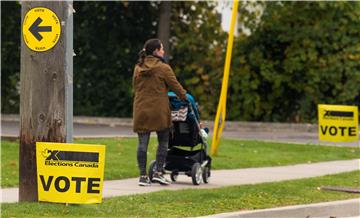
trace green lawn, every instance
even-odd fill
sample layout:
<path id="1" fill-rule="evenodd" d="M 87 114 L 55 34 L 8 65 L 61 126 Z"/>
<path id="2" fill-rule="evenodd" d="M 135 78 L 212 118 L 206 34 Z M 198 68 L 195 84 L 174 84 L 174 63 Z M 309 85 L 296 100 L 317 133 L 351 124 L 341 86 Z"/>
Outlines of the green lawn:
<path id="1" fill-rule="evenodd" d="M 229 169 L 274 166 L 317 162 L 360 158 L 360 148 L 336 147 L 313 145 L 288 144 L 256 141 L 241 141 L 237 140 L 223 139 L 218 150 L 218 156 L 213 157 L 212 169 Z M 75 143 L 98 144 L 106 144 L 106 155 L 105 180 L 129 178 L 138 176 L 138 172 L 136 160 L 136 156 L 137 138 L 114 138 L 112 139 L 88 139 L 76 140 Z M 19 142 L 2 141 L 1 148 L 1 169 L 2 187 L 11 187 L 18 186 L 18 158 Z M 157 145 L 156 138 L 152 138 L 150 142 L 148 153 L 148 162 L 154 159 Z"/>
<path id="2" fill-rule="evenodd" d="M 349 187 L 360 188 L 360 171 L 354 171 L 348 173 L 305 179 L 282 182 L 251 185 L 236 186 L 216 189 L 192 189 L 177 191 L 163 191 L 146 194 L 117 197 L 104 200 L 102 204 L 94 205 L 72 205 L 66 206 L 62 204 L 36 203 L 26 203 L 2 204 L 2 217 L 190 217 L 234 211 L 277 207 L 282 206 L 313 203 L 354 198 L 358 198 L 360 194 L 351 194 L 343 192 L 324 191 L 317 188 L 321 186 L 345 186 Z"/>

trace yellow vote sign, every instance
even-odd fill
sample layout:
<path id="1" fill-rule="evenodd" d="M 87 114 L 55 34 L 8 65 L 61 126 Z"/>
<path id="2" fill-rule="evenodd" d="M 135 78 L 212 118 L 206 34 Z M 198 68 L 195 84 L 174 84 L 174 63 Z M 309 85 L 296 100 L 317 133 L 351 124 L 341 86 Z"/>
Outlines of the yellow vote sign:
<path id="1" fill-rule="evenodd" d="M 324 105 L 320 104 L 318 107 L 318 115 L 319 125 L 318 129 L 319 135 L 319 140 L 323 141 L 336 142 L 349 142 L 358 141 L 358 110 L 357 106 L 351 106 L 329 105 Z"/>
<path id="2" fill-rule="evenodd" d="M 43 52 L 48 50 L 54 47 L 58 41 L 60 37 L 61 31 L 61 27 L 59 19 L 55 13 L 48 8 L 40 7 L 36 7 L 28 11 L 24 17 L 22 29 L 23 37 L 25 44 L 32 50 L 38 52 Z"/>
<path id="3" fill-rule="evenodd" d="M 36 142 L 36 149 L 37 172 L 38 194 L 38 200 L 47 202 L 68 203 L 88 204 L 95 203 L 101 203 L 102 199 L 102 195 L 105 159 L 105 145 L 72 144 L 45 142 Z"/>

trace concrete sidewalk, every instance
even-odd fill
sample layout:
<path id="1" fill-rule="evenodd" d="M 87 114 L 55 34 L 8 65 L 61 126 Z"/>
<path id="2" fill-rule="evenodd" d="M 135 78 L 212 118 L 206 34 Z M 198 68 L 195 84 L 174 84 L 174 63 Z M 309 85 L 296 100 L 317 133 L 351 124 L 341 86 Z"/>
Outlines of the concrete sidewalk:
<path id="1" fill-rule="evenodd" d="M 334 161 L 309 164 L 302 164 L 287 166 L 256 168 L 252 168 L 229 170 L 213 170 L 210 182 L 209 184 L 202 184 L 199 186 L 192 185 L 191 178 L 186 176 L 179 176 L 177 182 L 169 186 L 162 186 L 158 184 L 153 184 L 149 187 L 141 187 L 137 185 L 138 178 L 119 180 L 105 181 L 103 189 L 103 197 L 106 198 L 118 196 L 147 193 L 164 190 L 196 189 L 217 188 L 236 185 L 255 184 L 269 182 L 273 182 L 297 179 L 313 177 L 352 171 L 360 169 L 360 159 L 353 159 L 355 160 Z M 1 189 L 1 203 L 5 203 L 18 202 L 18 188 L 9 188 L 5 189 Z"/>

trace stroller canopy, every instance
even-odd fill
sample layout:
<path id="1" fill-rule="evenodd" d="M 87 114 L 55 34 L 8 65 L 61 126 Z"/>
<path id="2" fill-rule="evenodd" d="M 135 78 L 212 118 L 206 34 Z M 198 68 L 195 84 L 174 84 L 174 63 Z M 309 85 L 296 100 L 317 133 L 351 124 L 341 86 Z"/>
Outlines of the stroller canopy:
<path id="1" fill-rule="evenodd" d="M 171 110 L 178 110 L 185 107 L 187 108 L 188 107 L 188 103 L 184 101 L 182 101 L 177 97 L 175 93 L 171 91 L 172 92 L 168 92 L 168 94 L 170 101 Z M 193 96 L 192 95 L 187 93 L 186 96 L 189 102 L 190 102 L 193 109 L 194 114 L 197 120 L 200 120 L 200 118 L 197 105 L 195 100 Z M 188 118 L 193 118 L 190 116 L 193 116 L 192 113 L 188 113 Z"/>

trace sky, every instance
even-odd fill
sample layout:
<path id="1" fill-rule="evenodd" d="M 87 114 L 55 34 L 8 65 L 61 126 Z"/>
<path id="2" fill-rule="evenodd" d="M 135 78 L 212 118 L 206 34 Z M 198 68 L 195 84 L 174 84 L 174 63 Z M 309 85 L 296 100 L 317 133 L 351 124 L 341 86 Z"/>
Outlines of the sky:
<path id="1" fill-rule="evenodd" d="M 232 1 L 224 0 L 220 0 L 219 3 L 219 4 L 216 9 L 218 9 L 216 10 L 222 14 L 222 16 L 221 25 L 223 30 L 227 32 L 230 30 L 231 15 L 232 11 Z M 238 31 L 235 31 L 235 36 L 237 32 Z"/>

